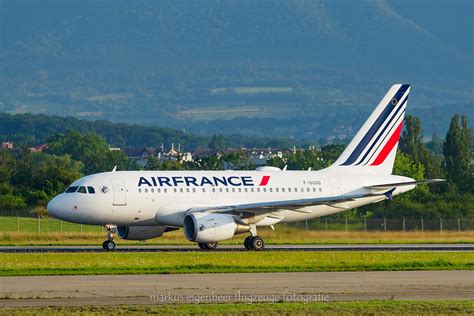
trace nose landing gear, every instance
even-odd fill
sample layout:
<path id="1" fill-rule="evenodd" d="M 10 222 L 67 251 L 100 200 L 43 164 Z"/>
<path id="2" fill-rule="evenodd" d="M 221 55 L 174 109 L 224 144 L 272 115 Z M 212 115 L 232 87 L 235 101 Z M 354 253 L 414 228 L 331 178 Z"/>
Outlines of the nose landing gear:
<path id="1" fill-rule="evenodd" d="M 115 249 L 115 243 L 113 240 L 115 230 L 115 226 L 109 225 L 105 225 L 105 227 L 107 231 L 107 240 L 103 242 L 102 246 L 104 250 L 109 251 L 111 251 Z"/>

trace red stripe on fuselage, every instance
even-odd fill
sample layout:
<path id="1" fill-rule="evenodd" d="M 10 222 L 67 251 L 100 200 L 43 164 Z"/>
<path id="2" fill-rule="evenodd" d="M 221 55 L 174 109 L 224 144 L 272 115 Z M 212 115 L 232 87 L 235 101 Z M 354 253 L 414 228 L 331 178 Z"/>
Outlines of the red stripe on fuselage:
<path id="1" fill-rule="evenodd" d="M 266 186 L 268 184 L 270 177 L 271 176 L 263 176 L 261 181 L 259 185 L 260 186 Z"/>
<path id="2" fill-rule="evenodd" d="M 392 150 L 398 142 L 399 140 L 403 124 L 403 121 L 402 121 L 390 138 L 384 147 L 375 160 L 371 165 L 373 166 L 377 166 L 383 163 Z"/>

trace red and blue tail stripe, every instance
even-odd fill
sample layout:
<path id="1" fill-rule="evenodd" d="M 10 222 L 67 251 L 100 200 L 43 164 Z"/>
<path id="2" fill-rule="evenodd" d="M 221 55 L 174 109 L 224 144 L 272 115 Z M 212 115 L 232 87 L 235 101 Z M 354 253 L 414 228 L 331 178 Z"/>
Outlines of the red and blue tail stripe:
<path id="1" fill-rule="evenodd" d="M 345 166 L 354 165 L 359 165 L 363 166 L 368 165 L 376 166 L 381 164 L 390 153 L 397 143 L 399 139 L 403 121 L 399 122 L 405 112 L 405 107 L 408 97 L 408 90 L 411 85 L 403 84 L 396 92 L 361 140 L 346 160 L 341 165 Z"/>

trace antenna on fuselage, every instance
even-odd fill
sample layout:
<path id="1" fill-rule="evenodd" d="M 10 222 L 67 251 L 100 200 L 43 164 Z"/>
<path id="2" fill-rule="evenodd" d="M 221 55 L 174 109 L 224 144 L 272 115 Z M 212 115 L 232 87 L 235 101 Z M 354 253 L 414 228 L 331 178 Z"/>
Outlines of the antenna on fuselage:
<path id="1" fill-rule="evenodd" d="M 112 170 L 112 172 L 115 172 L 117 168 L 117 166 L 116 164 Z"/>

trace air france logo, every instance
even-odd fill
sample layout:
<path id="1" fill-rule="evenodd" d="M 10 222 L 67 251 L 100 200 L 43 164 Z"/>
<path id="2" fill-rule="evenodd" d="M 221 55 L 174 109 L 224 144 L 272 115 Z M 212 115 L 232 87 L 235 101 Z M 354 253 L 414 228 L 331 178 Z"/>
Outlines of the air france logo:
<path id="1" fill-rule="evenodd" d="M 159 176 L 157 177 L 140 177 L 138 183 L 138 187 L 144 186 L 155 187 L 173 187 L 181 185 L 184 185 L 188 187 L 217 186 L 233 186 L 237 187 L 242 186 L 254 186 L 255 182 L 251 176 L 225 176 L 219 177 L 215 176 L 211 177 L 175 176 L 171 177 Z M 271 176 L 263 176 L 259 182 L 258 186 L 266 186 L 269 182 Z"/>
<path id="2" fill-rule="evenodd" d="M 103 186 L 100 188 L 100 192 L 104 193 L 104 194 L 108 192 L 108 190 L 109 190 L 107 186 Z"/>

